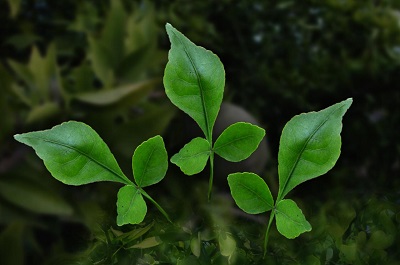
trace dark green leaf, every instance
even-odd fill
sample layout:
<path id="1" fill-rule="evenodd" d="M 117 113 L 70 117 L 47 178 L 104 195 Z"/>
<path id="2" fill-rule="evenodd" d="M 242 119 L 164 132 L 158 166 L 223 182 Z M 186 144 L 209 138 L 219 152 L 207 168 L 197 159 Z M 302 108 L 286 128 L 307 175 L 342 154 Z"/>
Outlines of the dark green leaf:
<path id="1" fill-rule="evenodd" d="M 15 140 L 30 146 L 35 150 L 37 155 L 43 160 L 45 165 L 53 177 L 66 184 L 73 185 L 80 185 L 100 181 L 111 181 L 120 182 L 126 184 L 131 183 L 122 172 L 108 147 L 96 132 L 89 126 L 83 123 L 74 121 L 69 121 L 56 126 L 49 130 L 39 131 L 22 134 L 18 134 L 14 136 Z"/>
<path id="2" fill-rule="evenodd" d="M 228 184 L 229 184 L 232 196 L 239 207 L 240 208 L 247 213 L 252 214 L 256 214 L 260 213 L 265 212 L 273 208 L 274 202 L 272 195 L 267 185 L 263 179 L 257 175 L 253 173 L 236 173 L 228 175 Z"/>
<path id="3" fill-rule="evenodd" d="M 169 60 L 166 66 L 164 76 L 164 84 L 166 93 L 172 103 L 186 113 L 196 121 L 206 136 L 207 140 L 211 140 L 213 127 L 222 101 L 225 81 L 225 74 L 223 65 L 217 56 L 210 51 L 196 45 L 168 23 L 166 28 L 171 44 L 171 48 L 169 52 Z"/>
<path id="4" fill-rule="evenodd" d="M 203 138 L 199 137 L 193 139 L 187 144 L 176 154 L 171 158 L 171 162 L 179 166 L 182 171 L 187 175 L 193 175 L 198 173 L 202 171 L 206 165 L 211 152 L 210 149 L 210 145 L 208 141 Z"/>
<path id="5" fill-rule="evenodd" d="M 281 199 L 296 186 L 306 181 L 324 174 L 330 170 L 335 164 L 340 155 L 341 141 L 340 133 L 342 129 L 342 118 L 345 113 L 352 103 L 352 99 L 348 99 L 318 112 L 312 112 L 298 115 L 292 118 L 285 126 L 281 136 L 278 156 L 279 190 L 278 198 Z"/>
<path id="6" fill-rule="evenodd" d="M 281 234 L 290 239 L 292 239 L 307 231 L 311 231 L 311 226 L 304 216 L 301 210 L 293 200 L 286 199 L 282 200 L 277 204 L 275 212 L 277 229 Z"/>
<path id="7" fill-rule="evenodd" d="M 144 187 L 152 185 L 161 181 L 164 177 L 167 171 L 168 165 L 168 157 L 167 152 L 165 148 L 164 142 L 161 136 L 156 136 L 144 142 L 136 148 L 132 160 L 132 165 L 134 176 L 136 183 L 139 187 Z"/>
<path id="8" fill-rule="evenodd" d="M 223 131 L 216 141 L 214 145 L 214 151 L 219 155 L 225 159 L 232 162 L 238 162 L 247 158 L 256 150 L 259 144 L 263 138 L 265 134 L 265 130 L 257 126 L 253 125 L 249 123 L 241 122 L 233 124 Z"/>
<path id="9" fill-rule="evenodd" d="M 138 224 L 142 222 L 147 212 L 147 207 L 140 190 L 136 187 L 130 185 L 126 185 L 120 189 L 118 193 L 117 206 L 117 225 L 121 226 L 125 224 Z"/>

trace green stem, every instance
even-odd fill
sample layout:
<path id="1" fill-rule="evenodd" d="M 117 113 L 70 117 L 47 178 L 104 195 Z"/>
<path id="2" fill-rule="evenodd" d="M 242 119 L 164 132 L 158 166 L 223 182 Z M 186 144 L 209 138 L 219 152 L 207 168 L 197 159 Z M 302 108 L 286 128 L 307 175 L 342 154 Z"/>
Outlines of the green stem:
<path id="1" fill-rule="evenodd" d="M 267 228 L 265 236 L 264 247 L 264 258 L 265 258 L 267 250 L 269 235 L 270 228 L 273 220 L 275 216 L 275 212 L 274 208 L 271 212 L 270 219 L 269 217 L 269 222 Z"/>
<path id="2" fill-rule="evenodd" d="M 214 151 L 211 151 L 209 159 L 210 159 L 210 175 L 209 182 L 208 197 L 208 201 L 212 200 L 211 199 L 212 188 L 213 184 L 214 170 Z"/>
<path id="3" fill-rule="evenodd" d="M 149 195 L 141 188 L 139 188 L 140 191 L 142 195 L 152 202 L 165 217 L 170 223 L 173 223 L 164 209 Z"/>

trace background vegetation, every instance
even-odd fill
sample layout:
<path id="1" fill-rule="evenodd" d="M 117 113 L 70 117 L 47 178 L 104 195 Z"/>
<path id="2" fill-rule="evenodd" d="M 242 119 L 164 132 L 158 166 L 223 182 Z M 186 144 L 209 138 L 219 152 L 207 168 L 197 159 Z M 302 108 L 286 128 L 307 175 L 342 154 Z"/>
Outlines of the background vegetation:
<path id="1" fill-rule="evenodd" d="M 116 184 L 98 184 L 79 187 L 65 186 L 53 179 L 33 152 L 13 140 L 12 134 L 49 128 L 54 125 L 71 119 L 83 121 L 94 127 L 110 147 L 125 172 L 130 172 L 130 155 L 139 143 L 156 134 L 164 135 L 170 155 L 180 148 L 179 129 L 183 127 L 180 114 L 166 99 L 161 81 L 169 47 L 164 25 L 168 21 L 196 43 L 216 53 L 225 65 L 227 83 L 225 99 L 242 107 L 255 116 L 266 130 L 271 153 L 262 175 L 276 193 L 276 159 L 280 134 L 285 123 L 297 113 L 321 109 L 349 97 L 354 97 L 354 104 L 344 118 L 342 154 L 335 168 L 325 176 L 304 185 L 290 195 L 300 202 L 314 229 L 295 240 L 287 240 L 272 231 L 267 259 L 272 264 L 396 264 L 400 259 L 398 248 L 400 241 L 400 141 L 398 136 L 400 120 L 400 5 L 398 1 L 317 0 L 295 1 L 183 1 L 154 1 L 90 0 L 84 1 L 11 0 L 0 2 L 0 88 L 0 110 L 3 115 L 0 121 L 0 264 L 214 264 L 256 264 L 261 263 L 264 216 L 255 218 L 239 214 L 226 189 L 226 176 L 218 176 L 219 189 L 211 205 L 206 202 L 207 176 L 188 177 L 181 175 L 176 167 L 171 165 L 164 183 L 150 191 L 177 222 L 171 226 L 151 207 L 143 225 L 117 227 L 115 221 Z"/>

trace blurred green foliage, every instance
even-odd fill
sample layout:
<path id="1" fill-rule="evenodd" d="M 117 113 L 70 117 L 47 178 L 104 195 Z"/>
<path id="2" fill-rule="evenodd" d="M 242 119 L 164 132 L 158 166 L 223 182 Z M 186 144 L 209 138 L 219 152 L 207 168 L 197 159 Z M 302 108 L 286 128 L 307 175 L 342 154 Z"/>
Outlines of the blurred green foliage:
<path id="1" fill-rule="evenodd" d="M 93 127 L 110 146 L 118 161 L 128 161 L 136 145 L 155 134 L 164 134 L 168 146 L 168 137 L 176 127 L 172 122 L 176 112 L 162 93 L 161 80 L 169 46 L 163 25 L 168 21 L 195 42 L 218 54 L 225 66 L 227 79 L 226 98 L 244 107 L 259 118 L 266 130 L 272 153 L 277 153 L 280 133 L 286 121 L 298 113 L 320 108 L 353 96 L 355 103 L 345 120 L 341 158 L 329 176 L 313 181 L 292 195 L 298 196 L 314 230 L 291 242 L 280 239 L 276 231 L 271 231 L 271 249 L 267 256 L 270 264 L 395 264 L 399 260 L 400 202 L 400 142 L 398 138 L 400 115 L 400 89 L 400 3 L 394 0 L 368 1 L 349 0 L 219 1 L 156 1 L 90 0 L 85 1 L 9 0 L 0 2 L 0 113 L 0 218 L 0 264 L 133 264 L 256 264 L 261 262 L 264 227 L 255 219 L 238 215 L 232 201 L 227 200 L 221 191 L 211 206 L 201 199 L 206 189 L 204 182 L 185 178 L 173 169 L 166 178 L 167 184 L 148 193 L 157 195 L 177 222 L 177 227 L 164 223 L 156 211 L 151 212 L 143 225 L 122 227 L 121 231 L 115 230 L 115 195 L 118 187 L 110 184 L 78 187 L 65 187 L 53 180 L 33 154 L 13 141 L 12 134 L 49 128 L 55 124 L 71 119 L 84 121 Z M 265 174 L 272 187 L 275 172 L 267 167 Z M 151 225 L 147 232 L 137 237 L 133 235 Z M 195 186 L 194 190 L 187 188 L 188 181 Z M 120 165 L 129 171 L 131 165 Z M 329 202 L 318 206 L 319 201 Z"/>

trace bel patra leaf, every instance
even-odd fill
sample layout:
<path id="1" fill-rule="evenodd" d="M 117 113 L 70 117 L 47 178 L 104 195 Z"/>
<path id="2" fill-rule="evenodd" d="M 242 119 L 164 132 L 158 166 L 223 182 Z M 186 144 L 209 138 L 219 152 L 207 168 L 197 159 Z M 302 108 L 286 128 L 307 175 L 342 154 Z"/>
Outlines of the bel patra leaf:
<path id="1" fill-rule="evenodd" d="M 283 199 L 288 192 L 298 185 L 306 181 L 326 173 L 334 166 L 340 154 L 341 142 L 342 119 L 345 113 L 352 103 L 352 99 L 350 98 L 318 112 L 313 112 L 301 114 L 294 117 L 285 125 L 281 136 L 278 157 L 279 190 L 278 199 Z"/>
<path id="2" fill-rule="evenodd" d="M 307 231 L 311 231 L 312 228 L 308 221 L 305 218 L 301 210 L 294 201 L 289 199 L 279 201 L 279 202 L 276 206 L 275 212 L 277 229 L 284 236 L 290 239 L 292 239 Z"/>
<path id="3" fill-rule="evenodd" d="M 228 128 L 223 131 L 216 141 L 214 145 L 214 151 L 219 155 L 225 159 L 232 162 L 238 162 L 247 158 L 255 151 L 263 138 L 265 134 L 265 130 L 255 125 L 248 123 L 243 122 L 239 122 L 229 126 Z"/>
<path id="4" fill-rule="evenodd" d="M 89 126 L 83 123 L 74 121 L 69 121 L 56 126 L 51 129 L 47 130 L 14 135 L 14 138 L 18 141 L 32 147 L 43 161 L 46 167 L 50 172 L 54 178 L 66 184 L 73 185 L 80 185 L 100 181 L 112 181 L 129 184 L 130 182 L 121 170 L 108 147 L 96 132 Z"/>
<path id="5" fill-rule="evenodd" d="M 125 224 L 137 224 L 141 223 L 144 219 L 147 212 L 147 207 L 142 195 L 138 187 L 135 187 L 131 185 L 127 185 L 119 189 L 117 200 L 117 225 L 121 226 Z"/>
<path id="6" fill-rule="evenodd" d="M 209 143 L 206 139 L 199 137 L 193 139 L 181 149 L 178 153 L 171 157 L 171 162 L 179 166 L 182 171 L 187 175 L 193 175 L 198 173 L 202 171 L 206 165 L 211 152 Z"/>
<path id="7" fill-rule="evenodd" d="M 134 176 L 136 183 L 139 187 L 144 187 L 152 185 L 157 183 L 163 179 L 167 171 L 168 165 L 168 159 L 167 152 L 165 148 L 164 142 L 161 136 L 156 136 L 149 139 L 138 146 L 135 151 L 132 160 L 132 165 Z"/>
<path id="8" fill-rule="evenodd" d="M 253 173 L 233 173 L 228 176 L 228 182 L 231 192 L 232 196 L 239 207 L 245 212 L 251 214 L 257 214 L 265 212 L 273 208 L 274 202 L 272 195 L 267 185 L 263 179 L 257 175 Z"/>
<path id="9" fill-rule="evenodd" d="M 195 120 L 206 136 L 207 140 L 211 140 L 213 126 L 219 111 L 222 101 L 225 82 L 225 74 L 223 65 L 217 56 L 210 51 L 196 45 L 187 38 L 181 33 L 169 24 L 167 24 L 166 29 L 171 43 L 171 47 L 168 57 L 169 60 L 166 66 L 164 76 L 164 84 L 166 93 L 171 102 Z"/>

